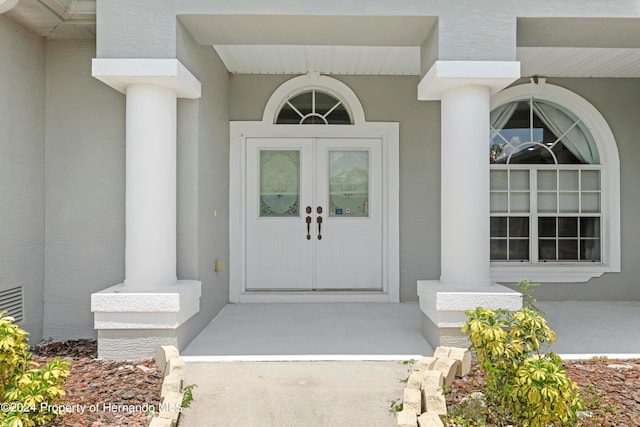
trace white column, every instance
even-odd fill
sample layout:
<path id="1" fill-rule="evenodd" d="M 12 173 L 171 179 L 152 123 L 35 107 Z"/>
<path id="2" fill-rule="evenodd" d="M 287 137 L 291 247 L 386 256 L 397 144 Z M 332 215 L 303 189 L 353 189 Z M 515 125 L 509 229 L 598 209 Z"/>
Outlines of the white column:
<path id="1" fill-rule="evenodd" d="M 447 284 L 457 284 L 486 285 L 490 283 L 489 226 L 489 134 L 490 90 L 489 86 L 468 84 L 444 90 L 441 100 L 441 282 Z"/>
<path id="2" fill-rule="evenodd" d="M 91 303 L 95 328 L 98 332 L 98 356 L 107 359 L 132 359 L 153 357 L 159 345 L 178 345 L 184 341 L 186 332 L 179 327 L 200 311 L 201 281 L 176 279 L 177 155 L 177 98 L 198 99 L 201 94 L 201 83 L 176 59 L 116 58 L 95 58 L 92 63 L 92 76 L 126 95 L 126 206 L 125 281 L 92 294 Z"/>
<path id="3" fill-rule="evenodd" d="M 466 320 L 465 312 L 479 306 L 494 309 L 518 310 L 523 302 L 520 294 L 506 287 L 491 283 L 490 267 L 489 154 L 490 96 L 519 78 L 519 63 L 514 61 L 437 61 L 418 85 L 418 100 L 441 100 L 441 280 L 419 280 L 417 284 L 420 307 L 422 312 L 422 334 L 432 346 L 445 345 L 468 346 L 467 337 L 459 330 Z"/>
<path id="4" fill-rule="evenodd" d="M 153 289 L 176 282 L 176 164 L 177 160 L 176 131 L 176 94 L 173 89 L 151 84 L 130 84 L 126 91 L 126 236 L 125 259 L 125 284 L 126 288 L 145 289 Z"/>

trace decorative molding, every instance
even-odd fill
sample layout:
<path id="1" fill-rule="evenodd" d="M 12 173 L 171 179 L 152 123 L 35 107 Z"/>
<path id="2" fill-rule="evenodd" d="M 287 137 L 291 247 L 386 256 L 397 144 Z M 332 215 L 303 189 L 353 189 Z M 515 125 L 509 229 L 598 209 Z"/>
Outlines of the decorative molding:
<path id="1" fill-rule="evenodd" d="M 520 78 L 520 63 L 516 61 L 436 61 L 419 83 L 418 88 L 418 100 L 440 100 L 444 92 L 456 87 L 468 85 L 478 85 L 490 87 L 491 94 L 495 94 Z"/>
<path id="2" fill-rule="evenodd" d="M 365 115 L 362 105 L 357 96 L 347 85 L 336 79 L 322 75 L 316 72 L 310 72 L 310 73 L 290 79 L 277 88 L 273 93 L 267 103 L 264 110 L 262 121 L 268 124 L 275 124 L 279 112 L 287 100 L 296 95 L 303 92 L 314 89 L 318 89 L 327 92 L 342 102 L 352 118 L 354 124 L 361 124 L 365 122 Z"/>
<path id="3" fill-rule="evenodd" d="M 610 267 L 606 266 L 579 265 L 565 266 L 556 266 L 547 264 L 538 266 L 528 266 L 526 267 L 517 264 L 508 266 L 491 266 L 491 276 L 493 281 L 505 284 L 512 284 L 517 283 L 525 278 L 543 283 L 584 283 L 595 277 L 601 277 L 604 273 L 613 271 Z"/>
<path id="4" fill-rule="evenodd" d="M 122 93 L 126 94 L 127 86 L 134 84 L 148 84 L 161 86 L 174 90 L 178 98 L 185 98 L 196 99 L 201 97 L 201 84 L 195 76 L 177 59 L 159 59 L 125 58 L 121 59 L 101 58 L 93 58 L 92 63 L 92 76 Z"/>

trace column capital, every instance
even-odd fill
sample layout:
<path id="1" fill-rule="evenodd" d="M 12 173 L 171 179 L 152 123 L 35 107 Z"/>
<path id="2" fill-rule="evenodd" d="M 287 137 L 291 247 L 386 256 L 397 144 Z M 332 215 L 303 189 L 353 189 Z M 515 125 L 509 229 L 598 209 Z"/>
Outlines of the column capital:
<path id="1" fill-rule="evenodd" d="M 201 83 L 178 59 L 113 58 L 93 58 L 92 63 L 92 76 L 120 92 L 126 94 L 127 85 L 136 84 L 150 84 L 168 88 L 174 90 L 178 98 L 187 98 L 196 99 L 201 97 Z"/>
<path id="2" fill-rule="evenodd" d="M 492 95 L 511 84 L 520 77 L 520 61 L 460 61 L 436 61 L 419 83 L 418 88 L 418 100 L 440 100 L 443 93 L 452 88 L 467 85 L 480 85 L 489 87 Z"/>
<path id="3" fill-rule="evenodd" d="M 18 4 L 19 0 L 0 0 L 0 14 L 4 13 L 10 10 Z"/>

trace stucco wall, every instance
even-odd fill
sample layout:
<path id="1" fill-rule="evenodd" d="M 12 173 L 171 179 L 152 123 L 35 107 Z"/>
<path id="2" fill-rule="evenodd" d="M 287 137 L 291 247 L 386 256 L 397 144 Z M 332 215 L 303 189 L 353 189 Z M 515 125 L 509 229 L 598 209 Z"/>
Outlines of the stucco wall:
<path id="1" fill-rule="evenodd" d="M 178 183 L 179 187 L 178 202 L 178 277 L 182 279 L 194 278 L 202 281 L 202 295 L 200 301 L 200 312 L 179 330 L 180 343 L 189 343 L 228 302 L 229 284 L 229 217 L 228 213 L 229 185 L 229 80 L 227 71 L 215 52 L 210 46 L 200 46 L 195 44 L 190 34 L 178 23 L 178 58 L 202 83 L 202 97 L 198 100 L 180 100 L 178 106 Z M 226 266 L 223 272 L 214 272 L 215 259 L 221 259 Z"/>
<path id="2" fill-rule="evenodd" d="M 36 343 L 42 338 L 44 261 L 44 231 L 45 143 L 45 45 L 43 41 L 0 15 L 0 291 L 20 284 L 24 285 L 24 320 L 20 325 L 31 333 L 31 341 Z"/>
<path id="3" fill-rule="evenodd" d="M 440 104 L 436 102 L 418 102 L 416 92 L 418 77 L 362 76 L 336 76 L 352 88 L 362 103 L 367 121 L 400 122 L 400 296 L 402 301 L 417 300 L 416 281 L 420 279 L 439 279 L 440 264 Z M 230 110 L 231 120 L 261 120 L 264 107 L 272 92 L 291 76 L 264 76 L 236 75 L 231 78 L 231 97 Z"/>
<path id="4" fill-rule="evenodd" d="M 45 306 L 45 337 L 66 339 L 95 336 L 89 296 L 95 292 L 123 281 L 124 270 L 125 122 L 125 97 L 91 76 L 91 60 L 95 55 L 94 42 L 48 41 L 46 48 L 46 122 L 47 126 L 46 145 L 46 221 Z"/>

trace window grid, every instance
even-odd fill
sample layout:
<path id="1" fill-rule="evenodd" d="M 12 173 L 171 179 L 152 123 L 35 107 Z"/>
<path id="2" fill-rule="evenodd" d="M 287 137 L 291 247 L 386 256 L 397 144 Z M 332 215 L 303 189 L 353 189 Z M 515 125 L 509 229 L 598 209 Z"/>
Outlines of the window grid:
<path id="1" fill-rule="evenodd" d="M 491 165 L 491 218 L 507 218 L 507 236 L 496 236 L 493 229 L 491 233 L 492 248 L 500 241 L 506 241 L 506 257 L 500 258 L 491 257 L 494 262 L 513 261 L 534 263 L 559 262 L 602 262 L 602 191 L 601 187 L 602 175 L 602 165 L 580 165 L 570 166 L 548 165 Z M 523 239 L 512 235 L 509 218 L 527 217 L 529 221 L 529 260 L 511 259 L 511 241 Z M 539 236 L 539 218 L 555 218 L 555 236 Z M 517 206 L 514 210 L 512 194 L 528 193 L 530 212 L 519 212 Z M 512 172 L 523 171 L 529 174 L 528 190 L 516 187 L 512 183 Z M 561 236 L 560 223 L 574 218 L 576 225 L 575 236 Z M 570 241 L 575 241 L 575 258 L 568 258 L 560 253 L 560 248 Z M 553 259 L 546 256 L 540 257 L 540 247 L 548 245 L 544 242 L 553 242 L 555 247 Z M 554 187 L 539 186 L 538 176 L 555 174 Z M 539 205 L 540 196 L 552 196 L 555 202 L 553 210 Z M 594 218 L 591 229 L 595 228 L 591 236 L 586 236 L 588 227 L 584 227 L 585 221 L 581 218 Z M 566 209 L 566 196 L 572 196 L 575 202 L 575 209 Z M 560 178 L 570 177 L 572 173 L 577 179 L 573 187 Z M 592 200 L 585 204 L 585 197 Z M 498 209 L 506 206 L 506 209 Z"/>

